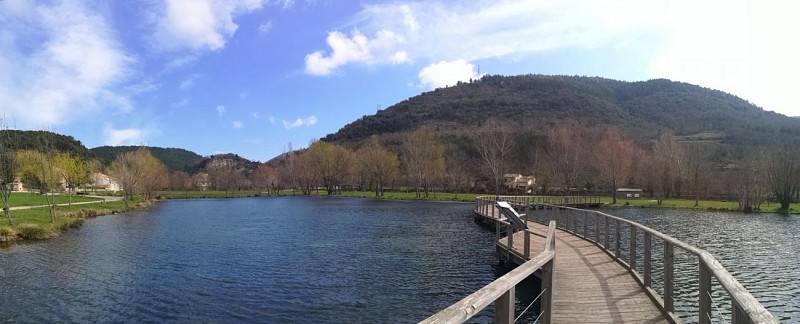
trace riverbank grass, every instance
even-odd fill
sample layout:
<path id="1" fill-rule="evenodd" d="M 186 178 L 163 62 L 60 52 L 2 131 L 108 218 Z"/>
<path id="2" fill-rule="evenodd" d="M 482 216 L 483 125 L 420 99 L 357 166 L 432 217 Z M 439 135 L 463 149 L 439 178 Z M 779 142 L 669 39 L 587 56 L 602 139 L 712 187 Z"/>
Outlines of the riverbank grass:
<path id="1" fill-rule="evenodd" d="M 48 203 L 45 196 L 39 193 L 31 192 L 12 192 L 10 198 L 11 207 L 32 206 L 36 206 L 47 205 Z M 83 196 L 84 195 L 72 195 L 72 203 L 100 201 L 100 198 Z M 67 204 L 69 201 L 69 197 L 65 194 L 58 194 L 54 196 L 59 204 Z"/>
<path id="2" fill-rule="evenodd" d="M 347 197 L 368 198 L 399 200 L 420 200 L 445 201 L 474 202 L 477 196 L 484 195 L 482 194 L 460 193 L 438 192 L 430 192 L 428 197 L 417 197 L 415 192 L 393 191 L 386 191 L 382 197 L 376 197 L 374 191 L 343 191 L 340 193 L 333 196 Z M 312 195 L 319 196 L 327 196 L 327 192 L 323 191 L 312 191 Z"/>
<path id="3" fill-rule="evenodd" d="M 43 239 L 50 238 L 58 235 L 64 230 L 81 226 L 87 218 L 110 214 L 119 213 L 126 211 L 124 201 L 110 201 L 93 204 L 66 206 L 57 206 L 57 216 L 54 222 L 51 221 L 49 211 L 47 207 L 41 207 L 17 210 L 12 210 L 11 214 L 14 221 L 14 225 L 9 225 L 5 219 L 0 220 L 0 241 L 11 241 L 20 240 Z M 134 204 L 141 203 L 141 199 L 134 199 Z"/>

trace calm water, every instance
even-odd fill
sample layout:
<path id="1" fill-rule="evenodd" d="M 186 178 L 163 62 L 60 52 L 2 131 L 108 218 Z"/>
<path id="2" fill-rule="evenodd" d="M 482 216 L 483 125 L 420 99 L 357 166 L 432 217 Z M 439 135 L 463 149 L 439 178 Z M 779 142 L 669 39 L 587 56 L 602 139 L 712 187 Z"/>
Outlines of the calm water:
<path id="1" fill-rule="evenodd" d="M 771 214 L 750 214 L 680 210 L 638 209 L 612 209 L 608 213 L 641 223 L 712 253 L 725 267 L 741 283 L 774 315 L 783 322 L 800 324 L 800 217 Z M 695 312 L 697 299 L 696 281 L 698 265 L 696 259 L 676 249 L 676 312 Z M 729 303 L 714 279 L 715 290 L 713 297 L 718 317 L 729 317 Z M 654 262 L 654 267 L 660 266 L 664 263 Z M 662 253 L 663 249 L 658 249 L 652 253 Z"/>
<path id="2" fill-rule="evenodd" d="M 0 249 L 0 321 L 29 322 L 252 322 L 289 323 L 416 322 L 466 296 L 504 273 L 492 256 L 494 233 L 473 223 L 470 204 L 379 201 L 360 199 L 286 197 L 215 200 L 165 201 L 148 210 L 90 220 L 82 229 L 69 231 L 56 239 Z M 649 209 L 619 209 L 606 212 L 636 221 L 709 251 L 782 322 L 800 323 L 800 217 Z M 689 316 L 696 308 L 696 260 L 676 249 L 676 310 L 688 323 L 697 319 Z M 535 281 L 517 290 L 518 312 L 535 296 Z M 727 316 L 727 303 L 718 285 L 714 294 L 718 315 Z M 654 270 L 659 267 L 660 244 L 654 244 Z M 476 317 L 475 322 L 488 322 L 491 307 Z M 656 270 L 654 280 L 657 291 L 660 273 Z M 528 322 L 536 314 L 526 314 Z"/>
<path id="3" fill-rule="evenodd" d="M 0 251 L 0 321 L 37 322 L 231 322 L 306 323 L 415 322 L 423 319 L 492 281 L 502 273 L 492 255 L 494 233 L 473 223 L 470 204 L 379 201 L 360 199 L 286 197 L 215 200 L 164 201 L 149 210 L 91 220 L 81 229 L 68 232 L 56 239 L 29 244 L 20 244 Z M 477 321 L 487 321 L 487 311 Z"/>

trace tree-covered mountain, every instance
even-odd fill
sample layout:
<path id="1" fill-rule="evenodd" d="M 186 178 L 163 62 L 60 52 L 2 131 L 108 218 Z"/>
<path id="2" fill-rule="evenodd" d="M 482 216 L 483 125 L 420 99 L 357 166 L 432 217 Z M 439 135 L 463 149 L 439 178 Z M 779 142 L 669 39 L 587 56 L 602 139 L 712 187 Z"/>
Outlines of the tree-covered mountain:
<path id="1" fill-rule="evenodd" d="M 337 132 L 327 136 L 322 140 L 347 144 L 359 143 L 371 135 L 382 135 L 384 142 L 391 143 L 392 134 L 403 134 L 425 125 L 449 137 L 469 134 L 488 126 L 504 125 L 513 130 L 542 134 L 565 119 L 587 126 L 615 126 L 644 146 L 662 132 L 671 130 L 675 135 L 692 137 L 701 134 L 714 134 L 716 140 L 735 150 L 768 144 L 780 137 L 800 137 L 800 120 L 764 110 L 734 95 L 690 84 L 660 79 L 637 82 L 627 82 L 595 77 L 530 75 L 517 76 L 485 76 L 481 79 L 431 91 L 400 102 L 371 116 L 365 116 L 345 126 Z"/>
<path id="2" fill-rule="evenodd" d="M 230 153 L 225 154 L 218 154 L 203 158 L 189 168 L 187 169 L 190 173 L 194 173 L 206 171 L 210 165 L 226 165 L 230 166 L 234 169 L 249 174 L 256 170 L 261 163 L 253 161 L 251 161 L 236 154 Z"/>
<path id="3" fill-rule="evenodd" d="M 42 151 L 44 146 L 50 146 L 54 151 L 61 152 L 69 152 L 85 159 L 92 159 L 96 156 L 80 142 L 71 136 L 63 135 L 47 131 L 33 131 L 11 130 L 0 130 L 0 136 L 7 136 L 12 142 L 12 148 L 16 150 L 30 149 L 31 150 Z"/>
<path id="4" fill-rule="evenodd" d="M 146 147 L 153 155 L 164 163 L 170 172 L 175 171 L 187 171 L 201 161 L 203 157 L 194 152 L 179 148 Z M 100 146 L 90 150 L 104 165 L 108 165 L 115 160 L 117 156 L 123 153 L 137 150 L 141 146 Z"/>

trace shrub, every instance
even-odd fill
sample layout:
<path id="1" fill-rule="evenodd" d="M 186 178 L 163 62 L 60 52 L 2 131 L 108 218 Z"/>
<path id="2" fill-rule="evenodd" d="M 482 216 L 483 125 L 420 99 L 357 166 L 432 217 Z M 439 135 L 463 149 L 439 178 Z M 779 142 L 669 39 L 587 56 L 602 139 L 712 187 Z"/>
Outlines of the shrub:
<path id="1" fill-rule="evenodd" d="M 3 242 L 15 240 L 17 237 L 17 233 L 14 229 L 14 228 L 6 226 L 2 226 L 4 227 L 0 227 L 0 241 L 4 241 Z"/>
<path id="2" fill-rule="evenodd" d="M 43 239 L 52 236 L 51 233 L 37 224 L 21 224 L 17 227 L 18 237 L 25 239 Z"/>

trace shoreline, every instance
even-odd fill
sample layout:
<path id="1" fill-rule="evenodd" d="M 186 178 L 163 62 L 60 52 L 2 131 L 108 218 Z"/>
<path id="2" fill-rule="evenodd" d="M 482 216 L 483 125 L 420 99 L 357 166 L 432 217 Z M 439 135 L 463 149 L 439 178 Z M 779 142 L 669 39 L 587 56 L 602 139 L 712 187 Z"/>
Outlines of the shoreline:
<path id="1" fill-rule="evenodd" d="M 131 201 L 126 209 L 123 199 L 110 199 L 89 204 L 85 203 L 73 203 L 73 206 L 59 205 L 57 218 L 55 223 L 50 222 L 47 206 L 26 206 L 22 208 L 12 208 L 12 216 L 15 222 L 14 226 L 3 223 L 0 227 L 0 247 L 5 248 L 14 243 L 51 239 L 72 228 L 79 228 L 86 221 L 95 217 L 120 214 L 149 207 L 158 201 L 178 199 L 219 199 L 269 197 L 317 197 L 354 198 L 391 201 L 424 202 L 473 203 L 476 197 L 484 194 L 436 192 L 429 197 L 416 197 L 415 192 L 390 191 L 384 192 L 384 196 L 376 197 L 372 191 L 344 191 L 335 195 L 327 195 L 324 191 L 314 192 L 310 195 L 297 194 L 293 195 L 289 192 L 281 192 L 277 195 L 254 191 L 223 192 L 215 191 L 158 191 L 154 199 L 147 201 Z M 761 214 L 800 215 L 800 205 L 792 204 L 788 213 L 784 213 L 765 209 L 748 213 L 731 208 L 736 202 L 700 200 L 700 206 L 694 206 L 694 200 L 676 199 L 667 199 L 660 206 L 650 199 L 618 199 L 618 204 L 610 205 L 611 197 L 602 197 L 603 203 L 600 209 L 618 209 L 645 208 L 678 209 L 708 212 L 727 212 L 745 214 Z M 767 208 L 775 205 L 770 203 Z M 23 213 L 22 217 L 15 216 Z"/>

